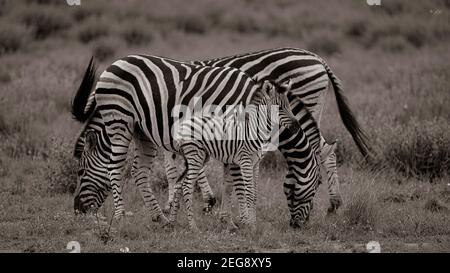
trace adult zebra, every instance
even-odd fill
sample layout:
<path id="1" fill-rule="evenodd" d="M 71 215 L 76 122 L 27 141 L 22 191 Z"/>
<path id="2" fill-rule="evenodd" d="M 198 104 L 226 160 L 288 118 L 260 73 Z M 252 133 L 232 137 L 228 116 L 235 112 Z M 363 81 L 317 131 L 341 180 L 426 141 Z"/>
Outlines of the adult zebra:
<path id="1" fill-rule="evenodd" d="M 225 116 L 231 109 L 224 106 L 241 104 L 247 105 L 255 91 L 261 87 L 240 70 L 233 68 L 213 67 L 189 64 L 161 57 L 141 55 L 131 55 L 114 62 L 102 73 L 96 85 L 95 91 L 91 92 L 95 79 L 95 68 L 91 60 L 79 89 L 73 101 L 72 110 L 74 117 L 85 125 L 76 146 L 75 153 L 79 158 L 79 183 L 76 191 L 74 205 L 82 213 L 92 208 L 96 209 L 103 203 L 108 190 L 112 188 L 115 207 L 115 217 L 119 217 L 125 212 L 121 191 L 121 183 L 129 145 L 132 140 L 136 141 L 138 154 L 135 166 L 135 179 L 143 182 L 140 187 L 141 193 L 149 199 L 143 201 L 152 208 L 151 215 L 164 223 L 166 219 L 159 209 L 155 209 L 157 203 L 150 189 L 145 172 L 156 152 L 156 146 L 172 152 L 178 151 L 174 141 L 172 128 L 180 114 L 175 106 L 187 106 L 194 110 L 207 105 L 214 105 L 224 110 Z M 97 124 L 103 124 L 101 129 Z"/>
<path id="2" fill-rule="evenodd" d="M 324 60 L 314 53 L 304 50 L 293 48 L 277 48 L 219 58 L 203 61 L 193 61 L 193 63 L 218 67 L 232 67 L 240 69 L 252 77 L 256 77 L 264 80 L 269 79 L 279 84 L 289 78 L 293 81 L 292 94 L 289 98 L 292 104 L 301 99 L 313 116 L 319 126 L 326 96 L 328 87 L 331 82 L 336 99 L 339 112 L 345 127 L 350 133 L 362 155 L 366 158 L 370 149 L 367 143 L 367 139 L 354 116 L 343 94 L 342 84 Z M 321 134 L 322 164 L 327 174 L 327 181 L 330 203 L 329 212 L 335 212 L 342 203 L 336 165 L 335 144 L 328 145 Z M 301 153 L 290 144 L 294 140 L 290 136 L 281 135 L 279 148 L 287 162 L 289 170 L 285 181 L 301 181 L 302 176 L 301 169 L 302 160 Z M 175 162 L 176 156 L 166 152 L 165 157 L 166 172 L 169 183 L 169 197 L 165 209 L 168 210 L 173 197 L 173 185 L 178 177 L 178 173 Z M 203 172 L 199 176 L 198 183 L 201 189 L 204 201 L 204 210 L 208 211 L 216 202 L 212 191 Z M 241 180 L 240 176 L 233 172 L 233 179 L 237 181 Z"/>
<path id="3" fill-rule="evenodd" d="M 241 197 L 239 201 L 239 209 L 244 212 L 245 218 L 243 224 L 250 224 L 256 228 L 256 212 L 254 207 L 256 203 L 257 189 L 258 166 L 266 147 L 272 142 L 271 134 L 278 134 L 276 125 L 287 128 L 293 133 L 297 133 L 300 127 L 291 110 L 287 95 L 290 88 L 289 84 L 278 86 L 266 81 L 262 87 L 254 93 L 247 108 L 225 118 L 209 115 L 195 116 L 184 119 L 180 126 L 177 141 L 186 166 L 184 173 L 181 177 L 182 183 L 177 183 L 177 189 L 172 207 L 170 221 L 174 223 L 179 205 L 180 194 L 182 190 L 187 212 L 189 225 L 192 230 L 198 230 L 193 216 L 192 205 L 193 184 L 196 180 L 199 172 L 210 157 L 238 168 L 244 179 L 244 183 L 235 185 L 236 191 Z M 239 194 L 238 190 L 244 190 L 244 194 Z M 248 198 L 243 199 L 245 193 Z M 314 178 L 319 180 L 319 175 Z M 248 215 L 249 210 L 252 215 Z M 238 187 L 240 185 L 245 187 Z"/>
<path id="4" fill-rule="evenodd" d="M 363 155 L 367 155 L 368 148 L 365 137 L 344 98 L 340 82 L 325 62 L 315 54 L 307 51 L 293 48 L 280 48 L 239 55 L 200 62 L 193 62 L 199 64 L 208 64 L 214 66 L 235 66 L 249 73 L 273 80 L 277 82 L 292 77 L 293 82 L 293 95 L 289 98 L 292 103 L 297 102 L 300 98 L 304 101 L 306 106 L 313 114 L 314 119 L 319 123 L 329 79 L 334 90 L 340 114 L 344 124 L 351 134 Z M 304 183 L 307 179 L 302 158 L 304 154 L 300 146 L 296 147 L 298 138 L 294 136 L 280 135 L 281 144 L 279 149 L 287 160 L 289 170 L 284 184 L 285 190 L 298 182 Z M 341 202 L 338 184 L 334 150 L 334 145 L 330 146 L 322 141 L 321 148 L 321 158 L 325 160 L 325 167 L 327 172 L 331 206 L 328 211 L 333 211 L 337 209 Z M 199 183 L 202 189 L 207 206 L 211 206 L 214 200 L 205 176 L 200 172 Z M 93 115 L 91 122 L 87 124 L 85 128 L 97 129 L 99 133 L 104 133 L 100 128 L 104 121 L 97 115 Z M 176 174 L 173 154 L 165 157 L 167 169 L 173 171 L 168 173 Z M 78 138 L 78 151 L 74 154 L 79 155 L 83 149 L 84 133 Z M 94 192 L 98 189 L 91 185 L 91 191 L 85 195 L 94 195 L 93 199 L 99 199 L 98 205 L 104 201 Z M 239 182 L 242 178 L 231 170 L 225 170 L 225 174 L 231 174 L 233 179 Z M 100 183 L 95 184 L 105 192 Z M 294 114 L 299 110 L 293 107 Z M 102 146 L 107 147 L 106 141 Z M 206 185 L 207 190 L 201 185 Z M 231 179 L 227 175 L 225 179 Z M 100 140 L 105 138 L 99 136 Z M 169 175 L 169 182 L 172 182 Z M 137 172 L 141 174 L 146 172 Z"/>

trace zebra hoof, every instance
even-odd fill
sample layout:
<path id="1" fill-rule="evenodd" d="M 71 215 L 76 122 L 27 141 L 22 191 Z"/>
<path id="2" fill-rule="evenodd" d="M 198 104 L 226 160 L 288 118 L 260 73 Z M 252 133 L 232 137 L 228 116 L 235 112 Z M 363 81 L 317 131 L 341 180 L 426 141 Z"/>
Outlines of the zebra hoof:
<path id="1" fill-rule="evenodd" d="M 330 207 L 328 209 L 328 214 L 332 214 L 336 213 L 338 209 L 342 204 L 342 199 L 340 197 L 336 198 L 330 199 Z"/>
<path id="2" fill-rule="evenodd" d="M 167 202 L 164 208 L 162 209 L 163 213 L 168 214 L 170 211 L 172 204 L 172 202 Z"/>
<path id="3" fill-rule="evenodd" d="M 216 203 L 216 198 L 214 196 L 210 196 L 206 202 L 205 201 L 203 210 L 204 214 L 210 214 L 212 211 L 212 209 Z"/>

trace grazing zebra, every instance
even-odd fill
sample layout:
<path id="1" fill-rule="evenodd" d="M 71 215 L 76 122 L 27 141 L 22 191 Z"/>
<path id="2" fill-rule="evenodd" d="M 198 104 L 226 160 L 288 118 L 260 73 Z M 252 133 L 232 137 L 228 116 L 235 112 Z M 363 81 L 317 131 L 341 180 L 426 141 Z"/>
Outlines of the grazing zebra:
<path id="1" fill-rule="evenodd" d="M 276 122 L 278 118 L 280 126 L 290 129 L 294 134 L 300 127 L 291 111 L 287 95 L 289 85 L 276 86 L 265 80 L 261 89 L 255 92 L 244 114 L 239 115 L 246 117 L 240 119 L 235 115 L 226 118 L 213 116 L 195 116 L 181 123 L 178 143 L 186 165 L 185 172 L 182 176 L 183 183 L 178 183 L 174 199 L 174 203 L 170 212 L 170 221 L 174 223 L 179 205 L 180 191 L 182 190 L 187 212 L 189 225 L 192 230 L 198 230 L 193 217 L 192 204 L 193 185 L 208 158 L 212 157 L 224 163 L 236 166 L 240 171 L 244 180 L 243 184 L 235 185 L 235 191 L 238 197 L 240 210 L 245 218 L 241 218 L 243 224 L 255 224 L 256 215 L 251 215 L 256 211 L 252 206 L 256 203 L 257 189 L 257 167 L 262 156 L 264 147 L 269 144 Z M 278 117 L 273 111 L 275 105 L 279 110 Z"/>
<path id="2" fill-rule="evenodd" d="M 279 83 L 289 79 L 293 81 L 291 101 L 293 104 L 299 97 L 311 113 L 319 126 L 329 83 L 330 81 L 334 91 L 340 115 L 345 127 L 350 133 L 362 155 L 366 157 L 369 151 L 366 137 L 349 107 L 343 92 L 341 83 L 323 59 L 311 52 L 294 48 L 278 48 L 202 61 L 196 61 L 192 63 L 211 66 L 238 68 L 251 76 L 264 80 L 268 79 Z M 337 172 L 335 151 L 336 144 L 327 144 L 321 135 L 321 162 L 327 174 L 327 182 L 330 199 L 329 212 L 335 212 L 342 203 Z M 287 181 L 302 181 L 302 158 L 291 143 L 296 141 L 289 135 L 281 135 L 279 148 L 286 160 L 288 165 Z M 165 209 L 169 207 L 173 195 L 172 186 L 177 176 L 175 158 L 166 152 L 166 170 L 168 174 L 169 188 L 169 197 Z M 214 199 L 212 191 L 203 173 L 201 173 L 198 180 L 205 202 L 204 210 L 209 210 Z M 240 180 L 239 175 L 233 174 L 233 179 Z M 295 115 L 297 110 L 292 106 Z"/>
<path id="3" fill-rule="evenodd" d="M 212 105 L 225 110 L 222 115 L 227 115 L 230 110 L 224 106 L 247 105 L 255 92 L 260 87 L 257 83 L 240 70 L 233 68 L 213 67 L 189 64 L 162 57 L 139 55 L 131 55 L 114 62 L 101 74 L 94 91 L 91 93 L 95 80 L 95 68 L 91 60 L 79 89 L 75 96 L 72 107 L 72 114 L 79 121 L 85 123 L 74 152 L 79 158 L 79 183 L 76 190 L 74 203 L 75 209 L 84 212 L 98 209 L 104 201 L 108 190 L 112 189 L 115 208 L 114 216 L 118 219 L 124 212 L 124 205 L 121 192 L 121 183 L 128 150 L 131 141 L 135 140 L 138 154 L 133 165 L 135 179 L 142 182 L 140 189 L 146 205 L 152 209 L 151 217 L 166 224 L 167 220 L 161 212 L 148 183 L 148 174 L 149 163 L 155 156 L 157 146 L 172 152 L 178 152 L 173 136 L 173 126 L 181 115 L 187 115 L 190 111 Z M 93 120 L 103 124 L 99 134 L 92 130 L 96 125 Z"/>
<path id="4" fill-rule="evenodd" d="M 314 119 L 319 123 L 329 79 L 333 86 L 340 114 L 344 124 L 351 134 L 363 155 L 367 155 L 368 148 L 365 137 L 346 102 L 345 98 L 342 93 L 342 88 L 339 81 L 325 62 L 316 55 L 307 51 L 293 48 L 280 48 L 239 55 L 200 62 L 192 62 L 199 64 L 208 64 L 214 66 L 233 66 L 245 71 L 249 74 L 271 79 L 277 83 L 290 77 L 293 81 L 292 95 L 288 98 L 292 104 L 296 98 L 300 98 L 304 101 L 306 106 L 313 114 Z M 280 137 L 281 144 L 279 149 L 287 160 L 288 172 L 286 176 L 285 187 L 286 192 L 286 185 L 292 185 L 299 181 L 301 185 L 305 183 L 304 165 L 302 163 L 302 153 L 295 147 L 297 138 L 282 133 Z M 326 144 L 322 137 L 321 146 L 321 158 L 327 172 L 331 205 L 329 211 L 335 211 L 341 203 L 334 150 L 335 146 Z M 175 158 L 170 152 L 166 152 L 165 157 L 169 183 L 169 200 L 173 200 L 172 181 L 176 180 L 177 174 L 174 162 Z M 200 173 L 198 181 L 205 200 L 206 208 L 211 207 L 215 200 L 204 173 Z M 101 192 L 107 192 L 107 188 L 101 183 L 90 183 L 91 192 L 86 194 L 85 199 L 91 193 L 92 199 L 100 199 L 92 203 L 101 204 L 103 201 Z M 238 181 L 243 179 L 232 170 L 225 169 L 226 180 L 231 179 Z M 92 115 L 91 123 L 104 124 L 103 120 L 97 115 Z M 86 134 L 82 133 L 77 141 L 82 144 Z M 103 142 L 101 147 L 108 147 L 109 143 Z M 294 115 L 299 111 L 293 108 Z M 98 130 L 97 133 L 103 133 L 105 130 Z M 85 127 L 89 128 L 90 122 Z M 103 140 L 103 136 L 98 139 Z"/>

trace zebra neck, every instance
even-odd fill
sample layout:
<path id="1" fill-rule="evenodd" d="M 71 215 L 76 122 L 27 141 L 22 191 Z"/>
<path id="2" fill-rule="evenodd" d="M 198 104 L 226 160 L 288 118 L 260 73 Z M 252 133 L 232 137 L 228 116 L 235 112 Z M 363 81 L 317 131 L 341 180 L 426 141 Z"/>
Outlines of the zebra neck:
<path id="1" fill-rule="evenodd" d="M 249 107 L 249 111 L 245 114 L 247 115 L 245 123 L 245 139 L 247 142 L 251 142 L 261 149 L 263 145 L 269 142 L 272 128 L 272 122 L 271 118 L 270 105 L 259 104 L 254 104 Z"/>

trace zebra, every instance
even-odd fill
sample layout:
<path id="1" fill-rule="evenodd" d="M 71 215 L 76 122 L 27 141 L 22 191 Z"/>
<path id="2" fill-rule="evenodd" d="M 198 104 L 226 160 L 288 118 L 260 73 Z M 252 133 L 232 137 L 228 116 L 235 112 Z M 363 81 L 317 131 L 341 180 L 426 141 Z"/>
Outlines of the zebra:
<path id="1" fill-rule="evenodd" d="M 238 55 L 206 61 L 194 61 L 193 64 L 208 64 L 214 66 L 235 66 L 251 74 L 265 77 L 279 82 L 286 78 L 291 78 L 294 82 L 292 94 L 289 98 L 292 104 L 298 97 L 305 101 L 305 105 L 313 114 L 314 119 L 319 122 L 329 79 L 334 89 L 339 110 L 341 117 L 363 155 L 367 156 L 369 149 L 365 136 L 353 115 L 342 93 L 341 83 L 328 66 L 320 57 L 308 51 L 292 48 L 279 48 Z M 321 158 L 327 172 L 330 197 L 330 212 L 335 211 L 341 203 L 334 151 L 336 144 L 329 145 L 323 141 L 323 136 L 321 142 Z M 301 154 L 295 148 L 296 138 L 284 134 L 279 137 L 282 142 L 279 149 L 287 160 L 288 170 L 285 184 L 295 184 L 295 181 L 304 181 L 304 174 L 301 159 Z M 203 173 L 199 173 L 199 182 L 205 201 L 206 207 L 213 205 L 215 200 L 211 190 L 205 190 L 205 186 L 210 187 Z M 166 152 L 165 157 L 166 171 L 173 170 L 172 174 L 176 179 L 177 175 L 176 167 L 173 169 L 175 156 L 170 152 Z M 169 186 L 169 201 L 173 195 L 171 191 L 171 180 L 168 174 Z M 84 136 L 83 133 L 77 140 L 81 144 Z M 232 175 L 233 179 L 237 180 L 242 179 L 237 175 Z M 100 186 L 96 185 L 96 189 L 106 191 Z M 225 174 L 231 174 L 229 170 L 225 169 Z M 95 121 L 96 115 L 90 120 Z M 293 109 L 294 114 L 299 109 Z M 100 117 L 98 123 L 103 123 Z M 230 178 L 225 176 L 226 180 Z"/>
<path id="2" fill-rule="evenodd" d="M 316 54 L 306 50 L 287 47 L 277 48 L 202 61 L 193 61 L 191 63 L 212 66 L 238 68 L 252 77 L 257 77 L 263 80 L 268 79 L 279 83 L 289 78 L 293 81 L 293 89 L 290 98 L 291 104 L 300 98 L 311 113 L 319 126 L 329 83 L 333 86 L 339 112 L 345 127 L 350 133 L 362 155 L 367 158 L 371 150 L 366 136 L 354 116 L 343 93 L 342 84 L 325 61 Z M 330 201 L 328 212 L 333 214 L 342 204 L 342 198 L 340 194 L 335 152 L 336 142 L 328 144 L 321 134 L 321 163 L 327 174 L 327 182 Z M 286 180 L 302 181 L 301 166 L 301 158 L 291 146 L 291 136 L 281 135 L 280 139 L 281 143 L 279 149 L 287 161 L 288 169 Z M 178 176 L 175 161 L 176 157 L 165 151 L 165 165 L 169 186 L 169 196 L 164 210 L 168 210 L 173 198 L 173 184 Z M 198 182 L 204 199 L 204 210 L 209 211 L 215 202 L 214 195 L 203 171 L 199 176 Z M 235 180 L 241 179 L 239 175 L 232 175 Z M 292 110 L 296 113 L 296 109 Z"/>
<path id="3" fill-rule="evenodd" d="M 151 161 L 155 156 L 157 146 L 172 152 L 177 152 L 174 141 L 172 127 L 181 113 L 178 106 L 184 106 L 194 110 L 205 105 L 215 105 L 222 109 L 229 105 L 247 105 L 259 86 L 255 81 L 243 72 L 234 68 L 201 66 L 182 62 L 167 58 L 147 55 L 130 55 L 114 62 L 101 74 L 94 91 L 92 91 L 95 80 L 95 66 L 91 60 L 72 104 L 72 113 L 76 120 L 83 122 L 84 126 L 75 146 L 75 155 L 79 157 L 78 182 L 74 200 L 74 208 L 81 212 L 96 211 L 104 201 L 108 190 L 112 190 L 114 202 L 114 218 L 120 218 L 124 213 L 121 183 L 130 142 L 134 140 L 139 154 L 135 159 L 133 176 L 142 183 L 138 185 L 147 207 L 151 209 L 152 218 L 166 225 L 167 219 L 162 213 L 149 186 L 147 170 Z M 92 123 L 94 119 L 104 125 L 98 134 L 93 130 L 97 125 Z M 227 109 L 223 114 L 227 114 Z"/>
<path id="4" fill-rule="evenodd" d="M 197 231 L 198 229 L 193 217 L 192 204 L 193 184 L 208 158 L 212 157 L 224 163 L 236 166 L 240 171 L 244 180 L 243 184 L 235 185 L 235 190 L 239 198 L 239 208 L 245 218 L 241 218 L 243 224 L 250 224 L 254 227 L 256 220 L 256 212 L 253 206 L 256 202 L 257 190 L 258 165 L 263 153 L 263 148 L 271 140 L 270 135 L 273 131 L 275 122 L 274 118 L 278 118 L 273 112 L 273 106 L 279 107 L 279 122 L 282 127 L 290 129 L 294 134 L 300 127 L 291 111 L 287 96 L 290 84 L 277 86 L 265 80 L 263 86 L 254 93 L 245 113 L 245 119 L 238 119 L 235 114 L 229 118 L 210 116 L 197 116 L 184 120 L 179 129 L 179 149 L 184 159 L 186 167 L 184 173 L 180 178 L 184 182 L 178 183 L 173 205 L 170 212 L 170 222 L 174 223 L 179 206 L 179 196 L 182 189 L 187 212 L 189 225 L 192 230 Z"/>

